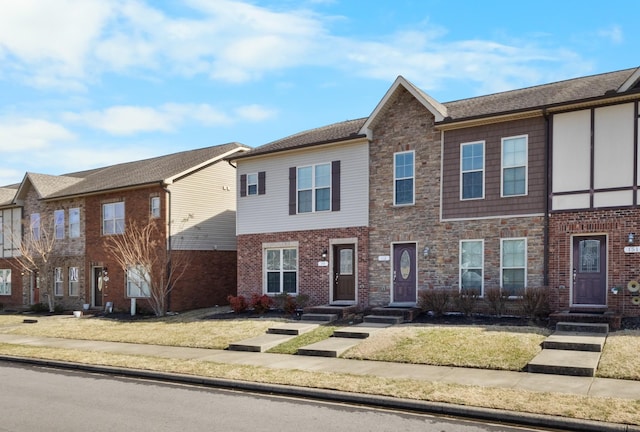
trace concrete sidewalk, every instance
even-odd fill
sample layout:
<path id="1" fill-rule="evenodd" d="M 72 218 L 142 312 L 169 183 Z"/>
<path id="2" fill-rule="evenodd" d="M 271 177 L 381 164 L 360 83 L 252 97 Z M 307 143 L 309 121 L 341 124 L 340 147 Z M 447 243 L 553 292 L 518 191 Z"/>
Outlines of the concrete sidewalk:
<path id="1" fill-rule="evenodd" d="M 0 334 L 0 343 L 61 348 L 87 351 L 179 359 L 190 359 L 228 364 L 247 365 L 271 368 L 386 377 L 489 387 L 506 388 L 539 392 L 563 393 L 597 397 L 607 397 L 640 400 L 640 382 L 600 378 L 540 374 L 534 373 L 433 366 L 336 358 L 207 349 L 80 340 Z"/>

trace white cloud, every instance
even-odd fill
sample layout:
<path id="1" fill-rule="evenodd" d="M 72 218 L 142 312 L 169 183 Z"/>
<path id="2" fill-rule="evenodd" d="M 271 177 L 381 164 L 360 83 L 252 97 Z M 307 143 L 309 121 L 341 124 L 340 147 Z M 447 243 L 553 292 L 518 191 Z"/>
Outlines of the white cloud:
<path id="1" fill-rule="evenodd" d="M 240 118 L 245 119 L 256 122 L 264 121 L 274 117 L 277 114 L 275 110 L 269 109 L 259 105 L 254 104 L 236 108 L 236 112 Z"/>
<path id="2" fill-rule="evenodd" d="M 74 141 L 75 135 L 61 125 L 44 120 L 28 118 L 5 118 L 0 120 L 0 154 L 15 153 L 42 149 L 50 147 L 55 143 Z"/>
<path id="3" fill-rule="evenodd" d="M 609 28 L 605 29 L 601 29 L 597 32 L 598 36 L 602 37 L 606 39 L 615 44 L 619 44 L 624 41 L 624 37 L 623 32 L 621 27 L 617 25 L 614 25 Z"/>

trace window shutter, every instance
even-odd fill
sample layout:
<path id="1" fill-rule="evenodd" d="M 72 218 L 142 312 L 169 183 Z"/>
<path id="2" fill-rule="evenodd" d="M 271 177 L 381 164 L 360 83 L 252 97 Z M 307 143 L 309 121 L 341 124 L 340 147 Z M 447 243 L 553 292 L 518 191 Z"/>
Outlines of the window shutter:
<path id="1" fill-rule="evenodd" d="M 266 178 L 266 174 L 263 170 L 262 172 L 258 172 L 258 194 L 263 196 L 266 192 L 266 186 L 265 182 Z"/>
<path id="2" fill-rule="evenodd" d="M 332 178 L 331 196 L 331 211 L 340 211 L 340 187 L 341 189 L 340 180 L 340 161 L 333 161 L 332 164 L 331 174 Z"/>
<path id="3" fill-rule="evenodd" d="M 246 174 L 242 174 L 240 177 L 240 196 L 245 198 L 246 194 L 247 182 L 247 178 Z"/>
<path id="4" fill-rule="evenodd" d="M 297 189 L 296 185 L 297 167 L 290 167 L 289 170 L 289 215 L 294 215 L 297 213 L 296 208 L 296 195 Z"/>

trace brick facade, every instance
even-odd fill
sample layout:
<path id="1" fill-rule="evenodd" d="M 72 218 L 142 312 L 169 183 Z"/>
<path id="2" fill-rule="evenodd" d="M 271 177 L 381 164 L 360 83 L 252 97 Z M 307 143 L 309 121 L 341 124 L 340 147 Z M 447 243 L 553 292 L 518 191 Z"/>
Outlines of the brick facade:
<path id="1" fill-rule="evenodd" d="M 249 298 L 253 293 L 262 294 L 267 290 L 264 286 L 263 251 L 264 244 L 271 244 L 295 242 L 298 248 L 298 293 L 309 296 L 309 306 L 328 304 L 330 300 L 331 280 L 330 282 L 331 267 L 318 266 L 323 251 L 330 250 L 332 241 L 338 241 L 346 239 L 354 239 L 357 246 L 357 305 L 363 309 L 369 306 L 367 259 L 368 247 L 368 229 L 364 227 L 353 227 L 349 228 L 303 231 L 278 233 L 242 235 L 238 236 L 238 294 Z"/>
<path id="2" fill-rule="evenodd" d="M 550 217 L 549 236 L 549 264 L 550 286 L 552 290 L 552 310 L 569 310 L 571 306 L 572 268 L 572 238 L 577 235 L 596 234 L 603 234 L 607 236 L 607 310 L 627 316 L 640 316 L 640 306 L 632 304 L 633 294 L 626 288 L 630 280 L 640 280 L 640 253 L 625 253 L 624 247 L 638 245 L 638 236 L 633 245 L 628 243 L 628 233 L 640 234 L 640 209 L 617 209 L 592 211 L 552 213 Z M 618 294 L 613 293 L 613 288 L 617 288 Z"/>

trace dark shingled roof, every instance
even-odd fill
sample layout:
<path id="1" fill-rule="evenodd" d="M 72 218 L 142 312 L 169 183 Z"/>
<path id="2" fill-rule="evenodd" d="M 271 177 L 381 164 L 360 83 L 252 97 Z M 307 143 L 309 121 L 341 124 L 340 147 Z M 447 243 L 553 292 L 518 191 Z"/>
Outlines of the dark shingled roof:
<path id="1" fill-rule="evenodd" d="M 285 150 L 335 142 L 356 138 L 365 135 L 358 135 L 367 118 L 360 118 L 362 119 L 349 120 L 301 132 L 269 143 L 253 149 L 247 152 L 230 157 L 229 159 L 237 159 L 276 152 Z"/>
<path id="2" fill-rule="evenodd" d="M 447 109 L 447 117 L 441 124 L 475 118 L 543 108 L 602 97 L 609 91 L 615 91 L 636 72 L 637 68 L 623 70 L 567 80 L 483 96 L 448 102 L 441 104 Z M 332 124 L 318 128 L 305 131 L 274 141 L 228 159 L 240 159 L 254 156 L 341 141 L 360 136 L 360 130 L 368 118 L 362 118 Z"/>
<path id="3" fill-rule="evenodd" d="M 28 173 L 25 178 L 29 179 L 38 192 L 41 198 L 48 199 L 87 194 L 149 184 L 158 183 L 176 177 L 212 160 L 223 158 L 231 152 L 248 148 L 238 143 L 230 143 L 221 145 L 171 154 L 143 160 L 113 165 L 106 167 L 55 176 L 40 174 Z"/>
<path id="4" fill-rule="evenodd" d="M 444 103 L 448 111 L 448 116 L 455 120 L 485 116 L 564 104 L 571 102 L 585 100 L 604 96 L 607 91 L 615 91 L 635 72 L 636 68 L 568 80 L 542 85 L 483 96 Z"/>

